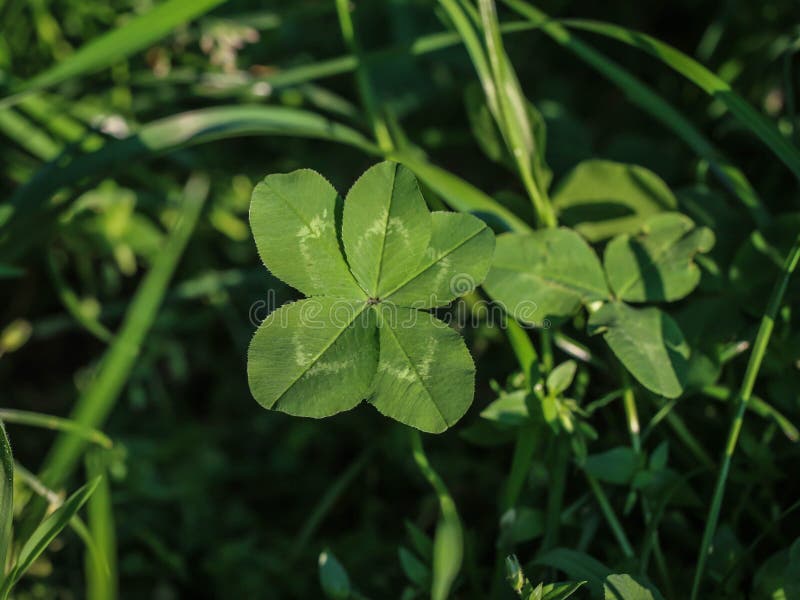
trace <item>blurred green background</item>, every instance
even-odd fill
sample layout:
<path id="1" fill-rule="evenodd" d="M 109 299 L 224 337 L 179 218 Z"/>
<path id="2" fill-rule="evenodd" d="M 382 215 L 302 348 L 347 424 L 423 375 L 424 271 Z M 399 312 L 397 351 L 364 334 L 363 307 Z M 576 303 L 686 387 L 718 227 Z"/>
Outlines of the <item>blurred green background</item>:
<path id="1" fill-rule="evenodd" d="M 406 519 L 430 533 L 438 514 L 437 502 L 412 462 L 405 429 L 365 406 L 320 422 L 264 411 L 249 394 L 245 369 L 253 306 L 273 289 L 279 303 L 297 296 L 270 276 L 258 260 L 247 223 L 250 191 L 263 175 L 305 167 L 320 171 L 342 192 L 376 159 L 348 146 L 284 136 L 256 136 L 220 140 L 129 161 L 80 184 L 78 200 L 54 227 L 40 230 L 36 218 L 27 225 L 28 247 L 0 279 L 0 326 L 21 328 L 26 343 L 0 357 L 1 406 L 67 416 L 107 345 L 80 325 L 66 304 L 115 330 L 141 278 L 157 256 L 189 175 L 206 176 L 210 186 L 206 206 L 131 374 L 104 430 L 116 443 L 109 456 L 122 598 L 320 598 L 315 561 L 322 548 L 330 547 L 370 598 L 399 598 L 407 583 L 396 552 L 406 542 Z M 314 71 L 323 62 L 346 54 L 332 2 L 231 0 L 109 68 L 65 82 L 0 111 L 0 197 L 7 200 L 27 181 L 48 176 L 42 165 L 72 152 L 98 149 L 107 138 L 123 137 L 162 117 L 208 106 L 266 104 L 310 109 L 366 132 L 352 72 L 327 75 Z M 355 20 L 376 89 L 407 135 L 438 164 L 512 206 L 525 206 L 524 193 L 516 178 L 486 158 L 472 133 L 464 97 L 476 76 L 461 44 L 414 57 L 408 50 L 413 41 L 446 28 L 433 1 L 356 2 Z M 542 112 L 548 127 L 547 158 L 557 180 L 581 159 L 597 157 L 645 165 L 675 189 L 706 179 L 706 166 L 672 133 L 632 106 L 623 93 L 539 32 L 525 31 L 504 38 L 526 94 Z M 790 50 L 800 34 L 796 1 L 729 2 L 545 2 L 540 7 L 553 16 L 603 19 L 646 32 L 700 59 L 792 136 L 792 91 L 799 75 Z M 471 412 L 452 431 L 426 439 L 429 455 L 447 482 L 469 533 L 465 580 L 487 581 L 494 565 L 498 495 L 511 459 L 509 445 L 472 444 L 463 434 L 494 395 L 489 381 L 505 382 L 518 367 L 500 330 L 486 326 L 464 331 L 478 367 L 477 395 Z M 89 42 L 158 4 L 142 0 L 1 0 L 0 5 L 0 82 L 7 94 Z M 645 55 L 587 33 L 586 38 L 669 99 L 743 168 L 775 213 L 798 209 L 797 182 L 772 155 L 696 88 Z M 20 589 L 19 598 L 83 598 L 83 552 L 74 534 L 66 534 Z M 797 499 L 800 485 L 795 477 L 798 451 L 784 438 L 762 449 L 754 437 L 749 455 L 760 458 L 757 480 L 737 479 L 739 493 Z M 676 583 L 690 577 L 704 509 L 691 501 L 672 515 L 662 539 Z M 714 457 L 723 444 L 727 422 L 709 402 L 686 402 L 680 412 Z M 35 472 L 53 438 L 52 432 L 8 425 L 16 460 Z M 602 436 L 594 451 L 626 441 L 619 415 L 600 411 L 592 422 Z M 783 409 L 797 415 L 797 370 L 784 376 L 774 371 L 775 397 L 785 398 Z M 586 551 L 604 560 L 616 555 L 611 536 L 601 534 Z M 732 535 L 738 548 L 759 534 L 761 525 L 745 520 Z M 541 493 L 547 457 L 541 456 L 530 477 L 532 503 Z M 709 320 L 721 330 L 747 312 L 730 317 L 712 310 Z M 684 473 L 694 468 L 692 456 L 678 447 L 674 458 Z M 776 541 L 757 548 L 755 563 L 782 546 Z M 737 205 L 727 205 L 732 227 L 746 219 Z M 578 496 L 586 482 L 571 476 L 567 495 Z M 797 356 L 796 337 L 781 341 L 787 355 Z M 465 583 L 456 597 L 475 598 L 475 588 Z M 578 544 L 580 525 L 569 531 L 567 541 Z M 798 535 L 797 515 L 782 525 Z M 641 524 L 631 516 L 625 523 L 641 533 Z M 282 83 L 283 72 L 301 75 Z"/>

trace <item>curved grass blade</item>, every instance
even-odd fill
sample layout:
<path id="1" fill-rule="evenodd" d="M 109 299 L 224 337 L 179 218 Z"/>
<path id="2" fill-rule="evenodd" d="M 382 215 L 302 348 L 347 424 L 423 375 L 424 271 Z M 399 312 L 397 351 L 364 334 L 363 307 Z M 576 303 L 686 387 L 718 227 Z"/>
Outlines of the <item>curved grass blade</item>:
<path id="1" fill-rule="evenodd" d="M 607 79 L 624 91 L 630 101 L 676 134 L 701 157 L 708 161 L 714 173 L 728 190 L 738 197 L 749 211 L 756 224 L 761 227 L 770 221 L 770 216 L 757 194 L 743 173 L 734 165 L 678 110 L 648 86 L 617 63 L 577 37 L 564 26 L 533 6 L 521 0 L 502 0 L 513 10 L 531 20 L 532 24 L 539 28 L 554 41 L 569 50 Z"/>
<path id="2" fill-rule="evenodd" d="M 37 427 L 74 434 L 83 439 L 109 449 L 113 447 L 113 441 L 102 432 L 72 420 L 36 412 L 11 409 L 0 409 L 0 419 L 6 422 Z"/>
<path id="3" fill-rule="evenodd" d="M 494 0 L 480 0 L 479 4 L 481 20 L 484 30 L 486 50 L 495 86 L 497 103 L 495 116 L 508 148 L 515 160 L 519 173 L 534 207 L 540 225 L 547 227 L 555 227 L 556 221 L 551 202 L 547 196 L 545 182 L 537 158 L 543 151 L 537 144 L 529 114 L 528 105 L 513 67 L 505 51 L 498 23 Z"/>
<path id="4" fill-rule="evenodd" d="M 89 74 L 110 66 L 137 52 L 146 48 L 169 33 L 177 26 L 193 19 L 207 12 L 227 0 L 167 0 L 143 15 L 131 19 L 124 25 L 91 41 L 82 47 L 71 56 L 15 88 L 12 95 L 0 100 L 0 110 L 18 102 L 26 95 L 63 82 L 74 77 Z"/>
<path id="5" fill-rule="evenodd" d="M 81 487 L 75 492 L 54 512 L 45 519 L 34 531 L 21 547 L 16 563 L 0 591 L 0 598 L 5 600 L 11 587 L 15 584 L 58 535 L 70 522 L 94 491 L 100 479 L 95 479 Z"/>
<path id="6" fill-rule="evenodd" d="M 16 191 L 9 201 L 0 207 L 0 249 L 6 262 L 20 257 L 42 236 L 46 235 L 55 216 L 70 204 L 66 201 L 54 209 L 49 200 L 60 191 L 84 180 L 97 177 L 139 161 L 181 148 L 229 138 L 268 135 L 303 137 L 331 141 L 354 147 L 370 155 L 381 156 L 379 148 L 356 130 L 309 111 L 273 106 L 223 106 L 186 112 L 152 122 L 130 137 L 120 140 L 111 140 L 102 148 L 92 153 L 62 157 L 45 165 L 30 181 Z M 410 152 L 391 152 L 386 156 L 407 166 L 434 191 L 445 199 L 452 209 L 475 213 L 487 220 L 500 221 L 500 227 L 517 231 L 530 231 L 530 227 L 521 219 L 486 194 L 459 177 Z"/>
<path id="7" fill-rule="evenodd" d="M 602 22 L 587 20 L 565 20 L 561 23 L 567 26 L 588 31 L 612 38 L 650 54 L 698 86 L 710 96 L 721 101 L 739 121 L 765 143 L 773 152 L 793 173 L 796 177 L 800 178 L 800 153 L 770 120 L 757 111 L 731 88 L 729 84 L 702 65 L 678 50 L 648 35 L 619 26 Z"/>
<path id="8" fill-rule="evenodd" d="M 379 154 L 377 147 L 355 130 L 308 111 L 273 106 L 225 106 L 186 112 L 152 122 L 130 137 L 120 140 L 112 140 L 97 151 L 86 154 L 66 155 L 45 165 L 29 182 L 17 189 L 8 202 L 0 208 L 0 227 L 8 228 L 0 238 L 0 244 L 6 257 L 18 257 L 49 229 L 44 225 L 43 214 L 50 198 L 64 188 L 75 186 L 86 179 L 103 175 L 134 163 L 139 159 L 153 157 L 180 148 L 228 138 L 262 135 L 287 135 L 335 141 L 358 148 L 370 154 Z M 51 209 L 51 219 L 55 211 Z"/>
<path id="9" fill-rule="evenodd" d="M 104 554 L 99 549 L 86 524 L 76 515 L 69 520 L 69 526 L 83 541 L 87 550 L 87 555 L 98 570 L 103 573 L 108 574 L 109 568 Z M 44 485 L 40 480 L 21 465 L 16 462 L 16 473 L 23 482 L 37 495 L 45 500 L 54 508 L 60 507 L 63 503 L 62 498 L 55 492 Z M 109 596 L 104 596 L 102 600 L 110 600 Z M 105 481 L 101 481 L 98 486 L 102 485 Z M 96 491 L 90 499 L 94 498 Z"/>
<path id="10" fill-rule="evenodd" d="M 14 464 L 12 452 L 3 421 L 0 416 L 0 584 L 3 580 L 4 570 L 7 556 L 11 543 L 13 512 L 13 490 Z"/>

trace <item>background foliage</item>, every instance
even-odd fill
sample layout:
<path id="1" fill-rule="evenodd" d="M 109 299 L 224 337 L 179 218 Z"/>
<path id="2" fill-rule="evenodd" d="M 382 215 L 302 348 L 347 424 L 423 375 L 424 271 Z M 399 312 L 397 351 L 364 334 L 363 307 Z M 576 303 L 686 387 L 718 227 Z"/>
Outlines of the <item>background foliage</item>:
<path id="1" fill-rule="evenodd" d="M 561 18 L 599 19 L 648 33 L 698 59 L 775 125 L 770 131 L 740 118 L 723 86 L 711 81 L 705 91 L 642 51 L 584 31 L 573 32 L 590 50 L 557 43 L 505 6 L 498 6 L 505 47 L 525 95 L 534 105 L 532 132 L 547 132 L 545 157 L 533 152 L 526 180 L 506 146 L 527 140 L 503 140 L 488 114 L 469 52 L 455 32 L 444 3 L 410 0 L 357 4 L 350 32 L 333 2 L 85 0 L 0 2 L 0 277 L 0 355 L 1 407 L 15 458 L 15 536 L 29 534 L 45 505 L 33 498 L 37 482 L 63 495 L 104 474 L 83 515 L 125 598 L 318 598 L 317 556 L 328 547 L 360 592 L 371 598 L 427 596 L 432 535 L 447 506 L 440 475 L 464 525 L 463 560 L 453 597 L 513 597 L 501 574 L 504 555 L 515 551 L 531 581 L 603 579 L 603 568 L 649 577 L 667 598 L 686 598 L 749 351 L 783 259 L 798 233 L 796 7 L 794 2 L 548 2 L 538 8 Z M 536 222 L 529 196 L 550 191 L 560 223 L 574 227 L 601 251 L 618 226 L 570 210 L 571 198 L 617 177 L 603 160 L 644 166 L 648 194 L 619 190 L 638 215 L 676 208 L 698 224 L 697 245 L 708 249 L 709 230 L 717 242 L 701 259 L 698 289 L 659 305 L 679 325 L 693 355 L 680 399 L 668 401 L 629 380 L 599 336 L 587 337 L 585 315 L 556 322 L 553 356 L 541 356 L 546 369 L 576 358 L 576 379 L 551 371 L 543 418 L 519 419 L 526 388 L 517 335 L 483 323 L 462 330 L 477 365 L 476 398 L 469 413 L 453 428 L 411 449 L 406 428 L 363 406 L 319 423 L 261 409 L 246 385 L 246 354 L 261 301 L 273 292 L 279 304 L 300 296 L 263 269 L 246 218 L 254 184 L 267 174 L 308 167 L 324 174 L 340 192 L 383 155 L 399 158 L 418 174 L 431 209 L 471 210 L 493 197 L 493 227 L 501 217 L 518 232 Z M 736 450 L 704 583 L 707 597 L 768 598 L 777 590 L 798 594 L 798 440 L 800 361 L 796 280 L 782 302 Z M 33 565 L 17 588 L 18 598 L 114 597 L 76 530 L 68 528 Z M 114 443 L 96 437 L 90 452 L 75 438 L 21 424 L 10 408 L 93 421 Z M 630 72 L 610 81 L 597 71 L 597 50 Z M 693 276 L 681 268 L 666 276 L 682 291 Z M 630 401 L 634 393 L 641 435 L 631 437 Z M 655 98 L 624 82 L 631 74 L 650 86 Z M 431 163 L 475 186 L 451 179 L 431 176 Z M 633 283 L 625 300 L 637 303 L 648 291 Z M 559 412 L 558 436 L 547 424 L 548 410 Z M 531 335 L 540 353 L 551 343 Z"/>

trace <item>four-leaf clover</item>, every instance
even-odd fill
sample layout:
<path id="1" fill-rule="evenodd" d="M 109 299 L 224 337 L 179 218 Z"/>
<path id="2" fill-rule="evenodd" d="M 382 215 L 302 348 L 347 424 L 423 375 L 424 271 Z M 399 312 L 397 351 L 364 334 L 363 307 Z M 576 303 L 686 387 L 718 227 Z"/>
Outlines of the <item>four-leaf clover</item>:
<path id="1" fill-rule="evenodd" d="M 248 379 L 254 398 L 265 407 L 300 416 L 320 418 L 351 409 L 365 399 L 385 415 L 426 432 L 442 432 L 455 423 L 473 402 L 475 366 L 460 334 L 425 310 L 445 305 L 476 287 L 485 277 L 491 263 L 495 243 L 492 231 L 480 219 L 465 213 L 429 212 L 413 174 L 401 165 L 385 161 L 370 168 L 356 181 L 344 201 L 323 177 L 310 169 L 268 176 L 254 189 L 250 212 L 251 227 L 260 256 L 270 272 L 309 297 L 283 306 L 269 315 L 256 332 L 248 352 Z"/>

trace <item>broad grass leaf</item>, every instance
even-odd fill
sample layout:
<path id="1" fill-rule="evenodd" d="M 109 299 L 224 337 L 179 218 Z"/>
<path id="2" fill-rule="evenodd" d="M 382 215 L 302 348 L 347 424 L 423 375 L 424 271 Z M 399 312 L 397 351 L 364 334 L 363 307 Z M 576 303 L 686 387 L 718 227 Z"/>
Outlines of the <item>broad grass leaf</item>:
<path id="1" fill-rule="evenodd" d="M 648 586 L 642 584 L 629 575 L 625 574 L 611 574 L 606 579 L 604 585 L 604 600 L 663 600 L 661 594 L 656 590 Z"/>
<path id="2" fill-rule="evenodd" d="M 7 554 L 10 549 L 12 538 L 13 504 L 14 462 L 11 447 L 2 421 L 0 421 L 0 572 L 4 569 Z M 3 578 L 0 573 L 0 581 Z"/>
<path id="3" fill-rule="evenodd" d="M 341 214 L 341 199 L 331 184 L 320 174 L 308 169 L 302 169 L 286 174 L 267 175 L 254 189 L 250 209 L 250 224 L 258 250 L 263 262 L 274 275 L 308 296 L 317 295 L 357 298 L 366 297 L 352 276 L 340 248 L 335 217 Z"/>
<path id="4" fill-rule="evenodd" d="M 395 291 L 390 291 L 385 298 L 395 304 L 420 308 L 431 308 L 445 305 L 458 297 L 470 292 L 484 280 L 490 267 L 495 244 L 494 234 L 483 221 L 471 215 L 462 213 L 434 212 L 431 216 L 432 230 L 430 242 L 420 263 L 411 270 Z"/>
<path id="5" fill-rule="evenodd" d="M 587 456 L 584 465 L 584 470 L 601 481 L 620 485 L 624 485 L 631 482 L 639 466 L 639 459 L 632 449 L 624 446 L 620 446 L 607 451 Z"/>
<path id="6" fill-rule="evenodd" d="M 688 364 L 689 348 L 678 325 L 669 315 L 654 307 L 640 309 L 631 307 L 621 302 L 606 303 L 589 317 L 588 328 L 590 334 L 602 333 L 610 348 L 630 373 L 645 387 L 655 393 L 670 398 L 679 397 L 684 389 Z"/>
<path id="7" fill-rule="evenodd" d="M 623 234 L 614 238 L 605 249 L 604 264 L 609 284 L 617 297 L 628 302 L 658 302 L 679 300 L 693 291 L 700 281 L 701 271 L 693 260 L 696 254 L 708 252 L 713 247 L 715 238 L 713 232 L 705 227 L 697 227 L 689 217 L 679 213 L 663 213 L 649 218 L 636 235 Z"/>
<path id="8" fill-rule="evenodd" d="M 248 355 L 248 379 L 252 395 L 262 406 L 298 416 L 320 418 L 353 408 L 369 394 L 370 384 L 375 373 L 378 359 L 378 339 L 374 318 L 366 302 L 323 297 L 316 297 L 284 305 L 272 313 L 259 327 L 250 345 Z"/>
<path id="9" fill-rule="evenodd" d="M 578 232 L 591 242 L 604 240 L 619 234 L 636 232 L 647 217 L 662 211 L 676 210 L 677 200 L 662 179 L 644 167 L 603 160 L 587 160 L 578 165 L 561 181 L 553 195 L 553 202 L 562 223 L 575 228 Z"/>
<path id="10" fill-rule="evenodd" d="M 540 324 L 547 319 L 573 316 L 584 302 L 607 299 L 609 293 L 601 265 L 593 250 L 576 232 L 565 228 L 538 230 L 532 234 L 503 234 L 498 236 L 493 264 L 484 284 L 484 288 L 494 300 L 503 304 L 510 314 L 523 323 Z"/>
<path id="11" fill-rule="evenodd" d="M 459 334 L 427 312 L 386 304 L 377 306 L 380 335 L 380 359 L 374 384 L 374 391 L 370 401 L 381 413 L 405 424 L 430 433 L 442 432 L 458 421 L 468 408 L 473 399 L 475 367 L 467 347 Z"/>
<path id="12" fill-rule="evenodd" d="M 35 561 L 70 522 L 94 491 L 100 479 L 99 477 L 84 485 L 67 498 L 59 508 L 43 520 L 21 547 L 14 567 L 8 576 L 14 582 L 19 580 Z"/>
<path id="13" fill-rule="evenodd" d="M 372 297 L 381 297 L 403 283 L 423 258 L 431 235 L 431 218 L 415 177 L 408 168 L 393 162 L 385 161 L 370 168 L 357 180 L 348 193 L 345 201 L 342 230 L 342 237 L 349 265 L 358 283 Z"/>

